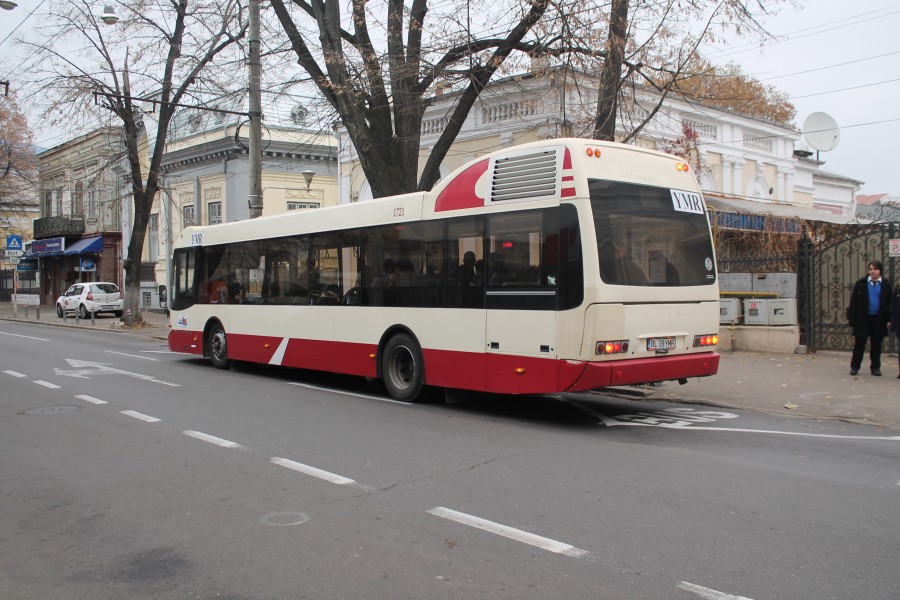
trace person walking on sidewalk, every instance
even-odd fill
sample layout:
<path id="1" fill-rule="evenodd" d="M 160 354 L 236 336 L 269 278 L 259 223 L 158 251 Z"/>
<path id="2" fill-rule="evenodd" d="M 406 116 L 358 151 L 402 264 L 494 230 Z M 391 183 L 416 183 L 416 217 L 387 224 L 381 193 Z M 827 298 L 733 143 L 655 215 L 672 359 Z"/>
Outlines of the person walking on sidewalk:
<path id="1" fill-rule="evenodd" d="M 891 314 L 891 300 L 892 292 L 889 281 L 882 277 L 883 265 L 880 261 L 874 260 L 868 264 L 868 276 L 857 281 L 854 285 L 847 311 L 847 318 L 853 330 L 854 344 L 851 361 L 851 375 L 856 376 L 861 366 L 867 340 L 870 344 L 870 367 L 872 376 L 880 376 L 882 342 L 890 326 Z"/>
<path id="2" fill-rule="evenodd" d="M 898 340 L 898 348 L 900 348 L 900 281 L 894 286 L 891 302 L 891 320 L 892 328 Z M 900 379 L 900 352 L 898 352 L 898 372 L 897 379 Z"/>

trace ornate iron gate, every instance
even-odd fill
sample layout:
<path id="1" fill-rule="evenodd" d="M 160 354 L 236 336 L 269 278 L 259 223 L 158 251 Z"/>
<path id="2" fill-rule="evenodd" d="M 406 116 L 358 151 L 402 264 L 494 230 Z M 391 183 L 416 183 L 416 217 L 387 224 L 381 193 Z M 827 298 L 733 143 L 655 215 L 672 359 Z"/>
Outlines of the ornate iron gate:
<path id="1" fill-rule="evenodd" d="M 866 276 L 868 264 L 872 259 L 884 262 L 884 276 L 894 285 L 900 276 L 900 257 L 889 257 L 889 240 L 900 238 L 900 223 L 885 223 L 857 229 L 845 235 L 828 239 L 816 245 L 804 237 L 799 244 L 798 279 L 798 309 L 801 328 L 801 341 L 811 350 L 851 350 L 853 343 L 852 331 L 845 317 L 853 285 L 859 279 Z M 885 341 L 884 352 L 896 352 L 896 338 L 892 334 L 890 339 Z"/>

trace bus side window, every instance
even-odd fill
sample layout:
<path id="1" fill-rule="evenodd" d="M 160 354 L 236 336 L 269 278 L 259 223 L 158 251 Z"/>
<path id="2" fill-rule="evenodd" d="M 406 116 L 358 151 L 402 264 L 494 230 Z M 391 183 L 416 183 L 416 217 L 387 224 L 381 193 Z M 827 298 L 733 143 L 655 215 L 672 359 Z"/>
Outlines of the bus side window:
<path id="1" fill-rule="evenodd" d="M 446 258 L 445 262 L 448 266 L 442 275 L 445 283 L 443 301 L 438 305 L 450 308 L 481 308 L 484 304 L 484 219 L 480 217 L 455 220 L 448 222 L 446 232 Z M 467 260 L 467 253 L 469 262 L 472 262 L 470 272 Z"/>

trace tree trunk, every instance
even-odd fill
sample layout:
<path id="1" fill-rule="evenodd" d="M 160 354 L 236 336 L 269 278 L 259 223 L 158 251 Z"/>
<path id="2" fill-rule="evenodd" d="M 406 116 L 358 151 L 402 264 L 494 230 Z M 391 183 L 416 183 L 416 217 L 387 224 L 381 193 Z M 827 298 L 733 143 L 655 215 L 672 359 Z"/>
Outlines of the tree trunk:
<path id="1" fill-rule="evenodd" d="M 597 110 L 594 127 L 593 137 L 600 140 L 614 141 L 618 106 L 618 99 L 627 33 L 629 0 L 612 0 L 610 25 L 608 34 L 607 49 L 607 57 L 601 75 L 601 82 L 598 97 Z"/>

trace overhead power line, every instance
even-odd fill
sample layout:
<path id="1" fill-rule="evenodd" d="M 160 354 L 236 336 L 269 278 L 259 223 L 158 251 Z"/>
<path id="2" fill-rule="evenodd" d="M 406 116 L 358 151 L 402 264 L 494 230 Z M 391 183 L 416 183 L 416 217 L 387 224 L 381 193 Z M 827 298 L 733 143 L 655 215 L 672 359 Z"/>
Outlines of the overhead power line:
<path id="1" fill-rule="evenodd" d="M 832 90 L 790 97 L 790 100 L 792 100 L 810 97 L 847 91 L 876 86 L 900 81 L 900 78 L 895 79 L 872 83 Z"/>

